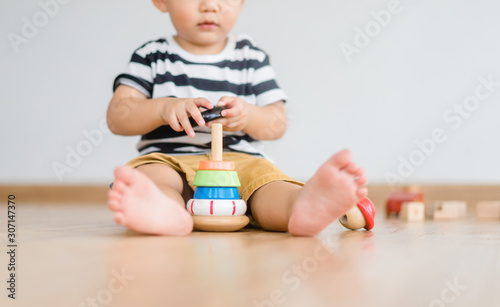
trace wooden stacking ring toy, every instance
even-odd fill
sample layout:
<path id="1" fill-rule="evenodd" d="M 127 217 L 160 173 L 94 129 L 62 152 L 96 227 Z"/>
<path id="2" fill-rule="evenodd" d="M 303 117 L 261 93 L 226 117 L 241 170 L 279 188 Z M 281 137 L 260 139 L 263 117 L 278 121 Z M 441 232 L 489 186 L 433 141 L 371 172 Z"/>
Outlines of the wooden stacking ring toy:
<path id="1" fill-rule="evenodd" d="M 196 175 L 193 185 L 195 186 L 214 187 L 236 187 L 240 186 L 240 182 L 236 171 L 231 171 L 209 170 L 199 170 Z"/>
<path id="2" fill-rule="evenodd" d="M 367 230 L 371 230 L 374 226 L 375 208 L 372 202 L 369 198 L 365 197 L 359 201 L 357 205 L 352 208 L 343 216 L 339 220 L 342 225 L 349 229 L 354 230 L 364 228 Z"/>
<path id="3" fill-rule="evenodd" d="M 196 188 L 193 198 L 186 203 L 186 208 L 192 215 L 195 229 L 203 231 L 215 231 L 219 232 L 236 231 L 246 226 L 249 222 L 249 218 L 245 215 L 247 208 L 245 201 L 240 198 L 237 188 L 241 185 L 236 171 L 234 162 L 228 161 L 223 161 L 222 142 L 222 124 L 214 123 L 212 126 L 212 138 L 211 159 L 200 162 L 193 184 Z"/>
<path id="4" fill-rule="evenodd" d="M 236 187 L 197 187 L 194 195 L 194 199 L 240 199 L 238 191 Z"/>
<path id="5" fill-rule="evenodd" d="M 202 160 L 204 161 L 200 161 L 199 168 L 201 170 L 214 170 L 229 171 L 233 171 L 235 170 L 235 166 L 234 162 L 230 161 L 220 161 Z"/>
<path id="6" fill-rule="evenodd" d="M 246 203 L 241 199 L 232 200 L 230 199 L 192 199 L 187 203 L 187 208 L 192 215 L 207 216 L 236 216 L 245 215 L 247 208 Z"/>

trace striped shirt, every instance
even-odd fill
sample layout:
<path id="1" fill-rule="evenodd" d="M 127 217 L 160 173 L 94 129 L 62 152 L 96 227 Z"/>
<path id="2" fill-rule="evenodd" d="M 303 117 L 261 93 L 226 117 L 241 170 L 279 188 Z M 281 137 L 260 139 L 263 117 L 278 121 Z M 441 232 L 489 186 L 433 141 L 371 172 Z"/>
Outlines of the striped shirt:
<path id="1" fill-rule="evenodd" d="M 215 106 L 222 96 L 239 96 L 248 103 L 261 107 L 279 101 L 286 101 L 286 95 L 279 87 L 275 79 L 275 74 L 270 64 L 268 55 L 262 50 L 256 47 L 248 36 L 242 35 L 230 36 L 225 47 L 220 53 L 213 55 L 194 55 L 181 48 L 176 42 L 172 36 L 148 42 L 136 50 L 132 56 L 126 72 L 116 77 L 114 84 L 114 90 L 121 84 L 133 87 L 141 92 L 149 98 L 173 97 L 180 98 L 193 98 L 202 97 L 208 99 Z M 137 148 L 142 155 L 153 152 L 161 152 L 172 155 L 193 154 L 205 154 L 210 152 L 211 133 L 208 127 L 194 127 L 196 134 L 194 138 L 188 137 L 183 131 L 179 132 L 174 131 L 169 125 L 164 125 L 142 136 Z M 266 156 L 259 148 L 261 144 L 243 132 L 224 132 L 224 148 L 231 151 L 242 152 L 264 157 Z"/>

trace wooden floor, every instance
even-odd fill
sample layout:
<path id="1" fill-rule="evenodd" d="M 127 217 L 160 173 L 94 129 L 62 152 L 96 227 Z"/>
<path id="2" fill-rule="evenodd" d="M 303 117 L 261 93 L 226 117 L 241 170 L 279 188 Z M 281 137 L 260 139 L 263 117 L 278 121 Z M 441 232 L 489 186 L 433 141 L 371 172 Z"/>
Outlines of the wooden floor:
<path id="1" fill-rule="evenodd" d="M 404 223 L 397 220 L 385 220 L 383 214 L 378 214 L 374 231 L 347 231 L 337 221 L 315 238 L 293 237 L 286 233 L 275 233 L 249 229 L 234 233 L 208 233 L 196 232 L 186 237 L 163 237 L 139 235 L 114 224 L 111 214 L 104 204 L 56 204 L 25 203 L 17 205 L 16 301 L 7 298 L 7 287 L 9 254 L 1 252 L 0 261 L 3 288 L 0 306 L 259 306 L 500 306 L 500 222 L 476 222 L 472 216 L 462 222 L 442 222 Z M 1 241 L 7 251 L 6 204 L 0 207 L 1 216 Z"/>

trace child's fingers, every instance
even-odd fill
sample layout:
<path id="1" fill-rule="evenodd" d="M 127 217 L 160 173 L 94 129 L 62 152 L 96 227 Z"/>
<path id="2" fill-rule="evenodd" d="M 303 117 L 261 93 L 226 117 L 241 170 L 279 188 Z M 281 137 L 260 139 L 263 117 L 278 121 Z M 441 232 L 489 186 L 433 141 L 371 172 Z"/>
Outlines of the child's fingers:
<path id="1" fill-rule="evenodd" d="M 174 113 L 170 115 L 168 119 L 168 123 L 173 130 L 178 132 L 183 130 L 183 129 L 179 123 L 179 121 L 175 113 Z"/>
<path id="2" fill-rule="evenodd" d="M 246 113 L 247 111 L 247 103 L 242 99 L 238 97 L 222 97 L 218 104 L 220 106 L 224 106 L 225 110 L 221 111 L 222 116 L 227 117 L 233 117 L 240 116 Z"/>
<path id="3" fill-rule="evenodd" d="M 231 117 L 229 118 L 221 118 L 207 123 L 207 126 L 211 127 L 213 123 L 220 123 L 223 125 L 223 129 L 226 131 L 240 131 L 242 126 L 241 118 L 237 117 Z"/>
<path id="4" fill-rule="evenodd" d="M 229 108 L 231 109 L 226 109 L 221 112 L 221 115 L 225 117 L 233 117 L 239 115 L 241 113 L 238 109 L 234 108 Z"/>
<path id="5" fill-rule="evenodd" d="M 204 120 L 198 107 L 194 104 L 191 105 L 187 107 L 187 111 L 200 127 L 205 125 L 205 120 Z"/>
<path id="6" fill-rule="evenodd" d="M 189 121 L 188 115 L 186 111 L 184 109 L 183 111 L 178 113 L 177 116 L 179 122 L 186 134 L 191 137 L 194 137 L 195 135 L 194 131 Z"/>
<path id="7" fill-rule="evenodd" d="M 229 123 L 225 126 L 226 128 L 226 130 L 231 131 L 235 131 L 239 130 L 240 124 L 237 122 L 232 122 L 234 123 Z"/>
<path id="8" fill-rule="evenodd" d="M 229 97 L 225 96 L 220 98 L 217 104 L 219 106 L 224 106 L 224 107 L 231 103 L 235 100 L 236 97 Z"/>
<path id="9" fill-rule="evenodd" d="M 195 133 L 188 119 L 182 119 L 180 122 L 180 123 L 183 128 L 183 129 L 189 137 L 194 137 L 195 135 Z"/>
<path id="10" fill-rule="evenodd" d="M 192 100 L 194 102 L 196 106 L 200 107 L 204 107 L 208 109 L 212 109 L 214 107 L 212 103 L 208 100 L 205 98 L 196 98 Z"/>
<path id="11" fill-rule="evenodd" d="M 221 113 L 222 116 L 227 117 L 233 117 L 238 116 L 242 113 L 242 109 L 241 105 L 230 103 L 223 105 L 225 108 Z"/>
<path id="12" fill-rule="evenodd" d="M 209 127 L 213 127 L 211 126 L 215 123 L 219 123 L 223 125 L 223 127 L 226 127 L 229 122 L 229 120 L 225 118 L 221 118 L 208 122 L 206 125 Z"/>
<path id="13" fill-rule="evenodd" d="M 233 113 L 227 111 L 235 107 L 235 97 L 223 97 L 218 101 L 217 106 L 221 106 L 225 108 L 225 110 L 220 113 L 224 116 L 232 116 L 231 114 Z"/>

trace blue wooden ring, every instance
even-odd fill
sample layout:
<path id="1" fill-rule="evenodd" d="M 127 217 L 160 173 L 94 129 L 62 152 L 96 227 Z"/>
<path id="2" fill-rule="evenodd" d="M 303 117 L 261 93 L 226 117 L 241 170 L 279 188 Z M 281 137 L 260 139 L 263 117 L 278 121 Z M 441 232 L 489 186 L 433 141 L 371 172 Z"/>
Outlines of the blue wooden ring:
<path id="1" fill-rule="evenodd" d="M 237 187 L 197 187 L 194 194 L 194 199 L 238 199 L 240 198 Z"/>

